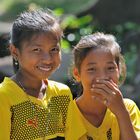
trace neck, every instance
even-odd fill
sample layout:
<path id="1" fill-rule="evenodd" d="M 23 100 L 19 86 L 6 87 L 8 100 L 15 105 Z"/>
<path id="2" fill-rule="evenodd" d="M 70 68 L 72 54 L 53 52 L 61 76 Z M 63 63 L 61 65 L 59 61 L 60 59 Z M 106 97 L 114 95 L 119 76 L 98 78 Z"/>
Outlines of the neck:
<path id="1" fill-rule="evenodd" d="M 27 88 L 36 89 L 36 90 L 40 88 L 42 84 L 42 80 L 40 80 L 36 78 L 32 77 L 28 74 L 27 75 L 24 71 L 24 74 L 20 71 L 16 73 L 15 78 L 15 79 L 19 81 Z"/>
<path id="2" fill-rule="evenodd" d="M 17 73 L 17 74 L 12 77 L 12 78 L 19 86 L 20 87 L 23 89 L 26 94 L 39 98 L 43 98 L 44 94 L 46 90 L 46 83 L 42 80 L 39 81 L 38 79 L 38 81 L 34 79 L 28 78 L 27 77 L 22 75 L 22 73 Z"/>
<path id="3" fill-rule="evenodd" d="M 102 104 L 95 101 L 91 98 L 87 98 L 87 95 L 86 97 L 82 96 L 80 97 L 82 98 L 77 99 L 76 102 L 78 107 L 80 111 L 83 115 L 90 123 L 96 127 L 98 127 L 102 124 L 106 111 L 107 108 L 105 108 L 107 107 L 102 105 Z"/>
<path id="4" fill-rule="evenodd" d="M 106 106 L 101 103 L 100 103 L 92 98 L 93 97 L 89 96 L 83 94 L 83 95 L 78 98 L 77 98 L 76 102 L 78 107 L 83 114 L 92 114 L 99 115 L 104 114 L 104 113 L 106 110 Z"/>

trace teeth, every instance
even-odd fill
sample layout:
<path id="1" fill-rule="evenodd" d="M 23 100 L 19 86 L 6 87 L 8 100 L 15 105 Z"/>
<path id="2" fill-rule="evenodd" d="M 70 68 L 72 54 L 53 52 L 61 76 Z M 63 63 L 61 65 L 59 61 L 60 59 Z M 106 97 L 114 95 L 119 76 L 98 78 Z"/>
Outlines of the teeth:
<path id="1" fill-rule="evenodd" d="M 51 70 L 51 67 L 39 67 L 40 70 L 49 71 Z"/>

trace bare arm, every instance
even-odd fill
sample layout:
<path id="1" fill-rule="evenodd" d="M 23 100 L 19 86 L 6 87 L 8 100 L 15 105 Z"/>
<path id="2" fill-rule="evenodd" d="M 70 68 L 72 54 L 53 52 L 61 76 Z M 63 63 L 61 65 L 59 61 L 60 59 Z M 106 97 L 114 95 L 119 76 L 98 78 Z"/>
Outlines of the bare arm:
<path id="1" fill-rule="evenodd" d="M 138 140 L 133 128 L 130 118 L 129 114 L 127 110 L 123 110 L 117 117 L 116 115 L 117 118 L 120 130 L 120 140 Z"/>
<path id="2" fill-rule="evenodd" d="M 94 96 L 96 96 L 96 99 L 106 105 L 115 115 L 117 119 L 119 125 L 120 131 L 120 140 L 138 140 L 138 139 L 133 128 L 133 127 L 128 110 L 127 109 L 124 102 L 121 91 L 120 91 L 118 86 L 112 81 L 99 80 L 97 84 L 94 85 L 92 91 L 94 92 Z"/>

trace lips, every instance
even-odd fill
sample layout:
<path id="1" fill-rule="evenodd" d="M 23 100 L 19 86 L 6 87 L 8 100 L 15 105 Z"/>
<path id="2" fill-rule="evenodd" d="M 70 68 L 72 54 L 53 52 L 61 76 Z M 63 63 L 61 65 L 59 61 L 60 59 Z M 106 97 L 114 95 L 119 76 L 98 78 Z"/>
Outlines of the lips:
<path id="1" fill-rule="evenodd" d="M 38 66 L 37 68 L 44 71 L 48 72 L 48 71 L 52 70 L 52 67 L 50 66 Z"/>

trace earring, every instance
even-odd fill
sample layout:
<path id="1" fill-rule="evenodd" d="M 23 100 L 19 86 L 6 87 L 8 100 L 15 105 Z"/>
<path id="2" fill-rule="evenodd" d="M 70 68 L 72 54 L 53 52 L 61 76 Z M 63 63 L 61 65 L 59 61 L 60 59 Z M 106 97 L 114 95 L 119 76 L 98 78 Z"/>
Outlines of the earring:
<path id="1" fill-rule="evenodd" d="M 13 58 L 14 64 L 17 66 L 19 64 L 17 58 Z"/>
<path id="2" fill-rule="evenodd" d="M 18 65 L 18 61 L 16 59 L 15 64 L 16 65 Z"/>
<path id="3" fill-rule="evenodd" d="M 18 71 L 19 67 L 19 63 L 16 57 L 15 59 L 13 56 L 13 64 L 14 72 L 16 73 Z"/>

